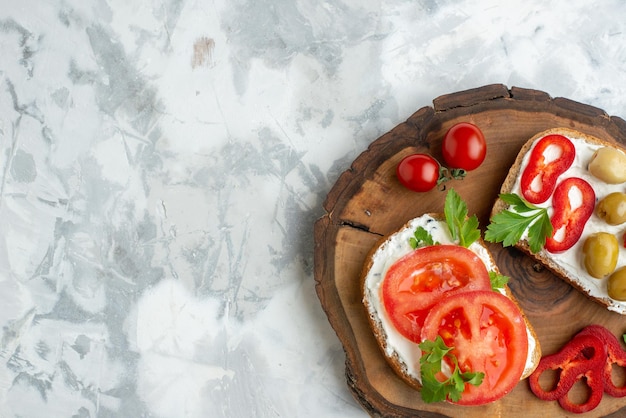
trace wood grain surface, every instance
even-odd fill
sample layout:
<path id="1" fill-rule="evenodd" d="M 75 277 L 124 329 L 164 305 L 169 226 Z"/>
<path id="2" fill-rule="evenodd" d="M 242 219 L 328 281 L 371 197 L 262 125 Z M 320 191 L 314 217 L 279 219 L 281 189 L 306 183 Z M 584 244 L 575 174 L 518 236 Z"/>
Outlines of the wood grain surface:
<path id="1" fill-rule="evenodd" d="M 538 417 L 569 416 L 557 403 L 538 400 L 529 390 L 527 381 L 521 381 L 510 394 L 490 405 L 475 407 L 460 407 L 444 403 L 424 404 L 418 393 L 402 382 L 387 364 L 369 328 L 365 310 L 361 301 L 360 274 L 366 255 L 380 238 L 398 229 L 408 220 L 427 212 L 442 212 L 445 193 L 435 190 L 425 193 L 414 193 L 402 187 L 395 177 L 396 164 L 409 153 L 427 152 L 442 161 L 440 148 L 443 135 L 456 122 L 467 121 L 478 125 L 488 141 L 486 161 L 464 179 L 448 182 L 468 204 L 469 211 L 478 215 L 482 230 L 487 225 L 489 213 L 505 177 L 523 143 L 535 134 L 548 128 L 569 127 L 611 142 L 626 143 L 626 123 L 622 119 L 610 116 L 600 109 L 563 98 L 552 98 L 544 92 L 500 85 L 489 85 L 483 87 L 442 96 L 433 100 L 433 106 L 421 108 L 406 121 L 376 140 L 342 174 L 328 194 L 324 206 L 326 214 L 315 223 L 315 270 L 316 290 L 323 308 L 346 353 L 346 383 L 364 409 L 372 416 L 407 417 Z M 511 277 L 510 286 L 537 333 L 544 355 L 553 353 L 583 327 L 593 323 L 602 324 L 619 336 L 626 331 L 626 317 L 608 311 L 553 275 L 521 252 L 495 244 L 488 244 L 502 272 Z M 600 406 L 592 412 L 576 416 L 626 416 L 626 398 L 615 399 L 605 394 Z"/>

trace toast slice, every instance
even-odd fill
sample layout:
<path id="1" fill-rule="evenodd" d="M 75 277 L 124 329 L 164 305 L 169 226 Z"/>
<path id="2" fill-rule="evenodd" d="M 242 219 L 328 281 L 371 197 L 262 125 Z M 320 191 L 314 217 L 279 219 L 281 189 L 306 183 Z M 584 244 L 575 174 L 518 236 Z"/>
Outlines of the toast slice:
<path id="1" fill-rule="evenodd" d="M 393 233 L 381 239 L 368 255 L 361 274 L 361 286 L 363 299 L 370 325 L 378 344 L 388 363 L 398 376 L 415 389 L 421 389 L 421 380 L 419 372 L 419 361 L 422 353 L 417 344 L 403 337 L 390 322 L 380 298 L 380 286 L 387 270 L 396 260 L 414 250 L 408 242 L 418 225 L 429 225 L 427 228 L 435 240 L 442 243 L 452 242 L 447 228 L 445 219 L 443 214 L 425 214 L 410 221 Z M 528 337 L 528 352 L 524 370 L 520 380 L 528 377 L 537 366 L 541 357 L 541 351 L 537 335 L 521 309 L 520 310 L 525 323 Z M 480 238 L 468 248 L 476 253 L 486 265 L 488 271 L 499 271 L 491 254 Z M 501 290 L 505 295 L 519 306 L 507 285 Z"/>
<path id="2" fill-rule="evenodd" d="M 609 225 L 600 218 L 595 211 L 586 223 L 582 235 L 573 247 L 562 253 L 553 254 L 543 248 L 536 253 L 532 253 L 527 239 L 523 238 L 513 245 L 535 259 L 556 275 L 582 292 L 591 299 L 605 306 L 610 310 L 626 316 L 626 302 L 613 299 L 608 296 L 607 289 L 607 277 L 601 279 L 593 278 L 586 270 L 583 264 L 583 258 L 582 247 L 587 237 L 596 232 L 602 231 L 614 234 L 621 243 L 626 225 Z M 587 181 L 595 191 L 596 203 L 610 193 L 616 191 L 625 192 L 624 184 L 609 184 L 593 176 L 587 168 L 596 150 L 605 147 L 612 147 L 626 153 L 626 151 L 616 144 L 567 128 L 555 128 L 538 133 L 527 141 L 520 150 L 517 157 L 501 187 L 500 194 L 514 193 L 521 196 L 520 179 L 534 145 L 543 137 L 552 134 L 563 135 L 574 143 L 576 150 L 576 157 L 571 167 L 558 177 L 557 183 L 569 177 L 580 177 Z M 508 209 L 508 204 L 498 197 L 492 209 L 491 217 L 500 212 Z M 626 248 L 620 244 L 619 249 L 617 268 L 626 264 Z M 551 197 L 547 202 L 535 206 L 548 208 L 548 214 L 552 213 Z"/>

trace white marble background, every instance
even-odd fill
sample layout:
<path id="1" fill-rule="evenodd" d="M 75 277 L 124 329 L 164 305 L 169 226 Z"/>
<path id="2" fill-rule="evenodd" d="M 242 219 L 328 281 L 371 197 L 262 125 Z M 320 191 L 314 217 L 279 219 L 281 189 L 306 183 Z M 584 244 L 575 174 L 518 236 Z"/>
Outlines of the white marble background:
<path id="1" fill-rule="evenodd" d="M 600 107 L 612 115 L 626 117 L 626 3 L 622 1 L 346 0 L 140 0 L 0 0 L 0 417 L 227 417 L 364 416 L 345 386 L 343 349 L 328 323 L 314 292 L 312 224 L 323 213 L 321 203 L 338 176 L 368 144 L 441 94 L 496 83 L 536 89 Z"/>

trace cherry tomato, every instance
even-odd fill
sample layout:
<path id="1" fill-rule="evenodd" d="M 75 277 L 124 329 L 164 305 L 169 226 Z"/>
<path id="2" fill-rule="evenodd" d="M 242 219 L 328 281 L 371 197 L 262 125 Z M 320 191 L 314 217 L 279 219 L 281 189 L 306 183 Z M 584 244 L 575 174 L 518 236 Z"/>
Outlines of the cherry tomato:
<path id="1" fill-rule="evenodd" d="M 409 189 L 418 192 L 425 192 L 434 188 L 437 184 L 440 177 L 440 166 L 436 159 L 429 155 L 425 154 L 413 154 L 403 158 L 397 167 L 396 174 L 400 182 Z"/>
<path id="2" fill-rule="evenodd" d="M 461 371 L 481 372 L 485 374 L 483 381 L 478 387 L 467 383 L 461 398 L 457 403 L 463 405 L 479 405 L 497 400 L 512 390 L 519 381 L 524 370 L 528 352 L 528 340 L 525 323 L 517 305 L 504 295 L 490 290 L 477 290 L 479 291 L 460 292 L 443 299 L 433 307 L 425 320 L 422 332 L 422 339 L 435 340 L 438 334 L 442 337 L 447 346 L 455 348 L 451 351 L 457 358 Z"/>
<path id="3" fill-rule="evenodd" d="M 530 155 L 528 164 L 522 173 L 520 185 L 523 197 L 530 203 L 536 204 L 545 202 L 552 194 L 556 186 L 557 178 L 571 166 L 575 157 L 575 148 L 572 142 L 564 136 L 555 134 L 545 136 L 538 141 L 533 148 Z"/>
<path id="4" fill-rule="evenodd" d="M 552 198 L 553 214 L 551 218 L 551 222 L 553 229 L 553 233 L 551 237 L 547 237 L 544 248 L 551 253 L 557 253 L 565 251 L 572 247 L 580 238 L 586 223 L 594 211 L 595 203 L 595 193 L 591 185 L 586 181 L 581 178 L 571 177 L 564 180 L 556 187 Z"/>
<path id="5" fill-rule="evenodd" d="M 487 146 L 483 133 L 478 127 L 470 123 L 463 122 L 453 125 L 447 132 L 444 137 L 442 145 L 443 156 L 444 160 L 449 167 L 463 169 L 467 171 L 473 170 L 479 167 L 485 159 Z"/>
<path id="6" fill-rule="evenodd" d="M 403 335 L 414 342 L 421 342 L 420 335 L 423 322 L 430 308 L 444 296 L 455 292 L 480 289 L 491 289 L 489 275 L 485 266 L 481 259 L 469 249 L 455 245 L 436 245 L 417 249 L 396 261 L 387 272 L 382 285 L 382 301 L 394 327 Z"/>

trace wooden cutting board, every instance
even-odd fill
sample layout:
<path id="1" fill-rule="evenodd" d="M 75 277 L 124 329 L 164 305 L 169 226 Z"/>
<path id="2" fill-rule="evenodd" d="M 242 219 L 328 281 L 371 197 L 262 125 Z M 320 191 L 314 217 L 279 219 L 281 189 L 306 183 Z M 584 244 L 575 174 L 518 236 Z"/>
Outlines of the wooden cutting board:
<path id="1" fill-rule="evenodd" d="M 366 255 L 381 237 L 398 229 L 410 219 L 427 212 L 442 212 L 445 193 L 437 190 L 419 194 L 401 187 L 395 176 L 396 165 L 408 153 L 427 152 L 441 161 L 441 139 L 449 127 L 461 121 L 472 122 L 481 128 L 488 142 L 487 156 L 484 163 L 464 179 L 448 182 L 468 204 L 469 212 L 477 214 L 483 231 L 487 224 L 491 207 L 499 192 L 499 188 L 523 143 L 538 132 L 555 127 L 568 127 L 613 142 L 626 143 L 626 122 L 620 118 L 608 116 L 603 110 L 563 98 L 552 98 L 544 92 L 500 85 L 489 85 L 483 87 L 442 96 L 435 99 L 432 107 L 421 108 L 406 121 L 376 140 L 341 175 L 327 196 L 324 206 L 326 214 L 315 223 L 315 270 L 316 290 L 323 308 L 345 350 L 347 383 L 353 394 L 367 412 L 374 416 L 467 417 L 538 417 L 569 416 L 556 402 L 541 401 L 530 392 L 527 381 L 523 381 L 508 395 L 493 404 L 477 407 L 460 407 L 444 403 L 424 404 L 419 394 L 401 381 L 387 364 L 369 328 L 360 290 L 360 274 Z M 495 244 L 488 244 L 501 271 L 512 278 L 510 286 L 537 333 L 544 355 L 555 352 L 584 326 L 594 323 L 602 324 L 619 336 L 626 332 L 626 317 L 608 311 L 553 275 L 521 252 Z M 583 416 L 623 416 L 626 412 L 626 398 L 615 399 L 605 394 L 600 406 Z"/>

